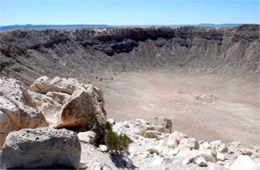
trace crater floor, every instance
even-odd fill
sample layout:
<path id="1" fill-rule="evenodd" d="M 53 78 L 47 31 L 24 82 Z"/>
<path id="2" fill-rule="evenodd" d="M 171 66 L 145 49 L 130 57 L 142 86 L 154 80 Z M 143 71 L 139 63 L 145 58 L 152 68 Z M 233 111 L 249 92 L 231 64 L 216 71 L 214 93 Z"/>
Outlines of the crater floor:
<path id="1" fill-rule="evenodd" d="M 97 75 L 89 78 L 92 83 L 100 87 L 104 92 L 106 103 L 106 107 L 109 118 L 113 118 L 117 121 L 121 121 L 139 118 L 146 118 L 156 116 L 162 116 L 167 117 L 173 120 L 173 130 L 177 130 L 183 132 L 200 140 L 215 140 L 220 139 L 225 142 L 238 141 L 249 144 L 256 145 L 260 145 L 259 136 L 260 122 L 259 90 L 257 82 L 248 81 L 242 78 L 238 79 L 227 78 L 222 75 L 213 75 L 172 73 L 168 70 L 160 70 L 162 71 L 146 72 L 116 73 L 112 74 L 108 73 L 101 76 Z"/>

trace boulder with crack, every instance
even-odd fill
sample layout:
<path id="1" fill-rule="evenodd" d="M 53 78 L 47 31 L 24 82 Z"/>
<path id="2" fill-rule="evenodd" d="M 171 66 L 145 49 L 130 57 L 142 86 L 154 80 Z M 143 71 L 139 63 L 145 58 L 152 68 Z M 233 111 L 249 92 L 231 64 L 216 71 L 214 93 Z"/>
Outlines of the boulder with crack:
<path id="1" fill-rule="evenodd" d="M 68 167 L 73 168 L 78 168 L 80 162 L 81 148 L 79 140 L 76 133 L 68 130 L 63 129 L 43 128 L 38 128 L 36 129 L 23 129 L 19 131 L 14 131 L 8 134 L 2 150 L 0 153 L 0 160 L 1 164 L 0 168 L 34 168 L 59 167 L 64 168 Z"/>
<path id="2" fill-rule="evenodd" d="M 85 117 L 91 114 L 95 114 L 99 122 L 106 120 L 106 112 L 104 108 L 105 103 L 102 91 L 96 87 L 90 84 L 85 84 L 81 83 L 77 80 L 72 78 L 67 79 L 58 77 L 52 79 L 46 76 L 44 76 L 37 79 L 30 87 L 29 92 L 36 104 L 36 107 L 43 112 L 44 115 L 52 127 L 61 128 L 66 127 L 88 127 L 88 125 L 86 126 Z"/>

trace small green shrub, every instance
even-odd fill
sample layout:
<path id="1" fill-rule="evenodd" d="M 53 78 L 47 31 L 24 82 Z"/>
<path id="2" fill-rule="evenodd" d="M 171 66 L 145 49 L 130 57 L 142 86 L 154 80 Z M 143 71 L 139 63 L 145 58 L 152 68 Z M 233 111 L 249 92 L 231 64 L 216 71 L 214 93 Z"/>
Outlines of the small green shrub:
<path id="1" fill-rule="evenodd" d="M 96 134 L 97 135 L 93 138 L 92 142 L 95 146 L 99 146 L 101 144 L 105 144 L 105 136 L 107 132 L 112 131 L 112 126 L 109 122 L 105 122 L 107 123 L 99 124 L 93 129 Z"/>
<path id="2" fill-rule="evenodd" d="M 118 136 L 115 132 L 111 131 L 108 131 L 105 136 L 105 142 L 108 148 L 108 149 L 113 151 L 118 150 L 118 148 L 119 144 L 118 146 L 119 140 Z"/>
<path id="3" fill-rule="evenodd" d="M 98 147 L 100 144 L 104 144 L 108 147 L 109 151 L 116 153 L 122 153 L 127 151 L 128 149 L 129 144 L 133 142 L 128 136 L 124 135 L 119 135 L 115 133 L 112 129 L 112 124 L 108 122 L 103 123 L 99 123 L 94 113 L 86 117 L 86 124 L 90 125 L 92 126 L 92 130 L 96 133 L 96 136 L 93 138 L 91 143 Z"/>
<path id="4" fill-rule="evenodd" d="M 123 152 L 127 152 L 129 144 L 133 142 L 128 136 L 124 135 L 118 135 L 114 132 L 112 131 L 108 131 L 107 133 L 106 131 L 105 139 L 105 143 L 110 151 L 115 152 L 121 153 Z"/>

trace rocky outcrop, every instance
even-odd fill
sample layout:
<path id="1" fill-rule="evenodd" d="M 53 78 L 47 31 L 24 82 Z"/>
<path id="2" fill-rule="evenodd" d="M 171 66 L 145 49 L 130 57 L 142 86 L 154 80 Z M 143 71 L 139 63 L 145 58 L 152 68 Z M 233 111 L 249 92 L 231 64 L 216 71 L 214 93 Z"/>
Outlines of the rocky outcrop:
<path id="1" fill-rule="evenodd" d="M 106 113 L 104 109 L 105 104 L 102 91 L 90 84 L 81 84 L 78 80 L 70 78 L 68 79 L 56 77 L 52 79 L 45 76 L 38 79 L 30 86 L 29 90 L 25 90 L 19 81 L 12 79 L 4 78 L 0 79 L 0 123 L 1 127 L 0 134 L 0 147 L 4 142 L 5 138 L 9 132 L 26 128 L 32 128 L 48 126 L 59 128 L 67 127 L 68 128 L 76 128 L 91 129 L 93 124 L 87 122 L 87 116 L 94 114 L 97 118 L 99 122 L 106 121 Z"/>
<path id="2" fill-rule="evenodd" d="M 162 132 L 155 130 L 148 130 L 155 132 L 157 137 L 155 139 L 148 136 L 143 136 L 142 132 L 148 129 L 154 120 L 164 120 L 156 123 L 157 127 L 153 127 L 157 129 L 165 125 L 164 121 L 168 122 L 171 120 L 159 117 L 161 118 L 141 119 L 114 123 L 113 130 L 120 134 L 127 134 L 134 142 L 130 144 L 128 153 L 122 155 L 110 154 L 107 152 L 107 148 L 104 144 L 97 147 L 90 144 L 89 140 L 96 134 L 92 131 L 82 132 L 78 134 L 81 142 L 82 151 L 81 158 L 81 164 L 80 168 L 88 170 L 97 169 L 137 169 L 144 170 L 149 169 L 153 170 L 162 169 L 176 170 L 183 169 L 196 169 L 225 170 L 231 169 L 242 170 L 246 169 L 251 170 L 256 170 L 260 168 L 259 147 L 242 144 L 240 142 L 224 143 L 220 140 L 212 141 L 199 141 L 180 132 L 176 131 L 172 132 L 166 131 Z"/>
<path id="3" fill-rule="evenodd" d="M 106 120 L 106 113 L 104 109 L 105 102 L 104 101 L 103 94 L 101 90 L 89 84 L 81 84 L 78 80 L 70 78 L 68 79 L 56 77 L 52 79 L 45 76 L 39 78 L 31 85 L 29 89 L 29 93 L 32 97 L 32 100 L 35 101 L 37 108 L 42 111 L 42 112 L 51 126 L 58 128 L 67 127 L 88 127 L 87 129 L 92 128 L 87 126 L 85 120 L 89 114 L 95 114 L 100 122 Z"/>
<path id="4" fill-rule="evenodd" d="M 256 146 L 251 146 L 240 143 L 241 142 L 224 143 L 220 140 L 210 142 L 206 141 L 199 141 L 180 132 L 176 131 L 172 132 L 166 131 L 161 131 L 152 130 L 157 137 L 152 137 L 143 135 L 143 131 L 149 129 L 151 119 L 140 119 L 136 120 L 115 123 L 113 130 L 120 134 L 127 134 L 134 142 L 129 147 L 129 157 L 135 166 L 141 169 L 167 169 L 171 170 L 184 169 L 198 169 L 200 168 L 217 170 L 222 169 L 260 169 L 260 160 L 258 156 L 260 148 Z M 162 126 L 157 122 L 157 128 L 152 128 L 155 129 Z M 158 120 L 158 118 L 153 118 L 153 120 Z"/>
<path id="5" fill-rule="evenodd" d="M 79 167 L 81 151 L 80 143 L 76 133 L 63 129 L 58 130 L 50 128 L 38 128 L 36 129 L 24 129 L 19 131 L 15 131 L 8 134 L 2 150 L 0 153 L 0 161 L 1 163 L 0 168 L 46 168 L 50 167 L 71 168 L 77 168 Z"/>
<path id="6" fill-rule="evenodd" d="M 48 126 L 48 124 L 45 119 L 41 112 L 34 107 L 35 105 L 31 97 L 28 93 L 23 87 L 20 82 L 14 79 L 2 78 L 0 81 L 1 86 L 0 87 L 0 128 L 1 126 L 0 133 L 0 147 L 2 146 L 8 133 L 12 131 L 21 129 L 26 128 L 32 128 Z"/>

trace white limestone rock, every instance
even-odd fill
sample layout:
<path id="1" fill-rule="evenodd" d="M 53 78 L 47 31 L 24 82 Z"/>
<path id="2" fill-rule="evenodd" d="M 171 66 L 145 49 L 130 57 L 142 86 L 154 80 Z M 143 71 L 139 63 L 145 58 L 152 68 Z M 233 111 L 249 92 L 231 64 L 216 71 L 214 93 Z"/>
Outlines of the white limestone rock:
<path id="1" fill-rule="evenodd" d="M 166 140 L 166 145 L 171 148 L 179 147 L 178 146 L 179 144 L 182 139 L 187 138 L 187 135 L 184 134 L 180 132 L 176 131 L 175 131 L 169 135 Z"/>
<path id="2" fill-rule="evenodd" d="M 0 120 L 0 149 L 3 144 L 8 133 L 12 131 L 17 130 L 24 128 L 30 128 L 43 127 L 48 126 L 48 124 L 42 113 L 34 107 L 35 105 L 30 96 L 27 92 L 23 87 L 20 82 L 14 79 L 0 78 Z"/>
<path id="3" fill-rule="evenodd" d="M 259 170 L 260 168 L 259 164 L 258 166 L 255 162 L 253 162 L 249 156 L 240 155 L 240 156 L 237 157 L 237 158 L 232 165 L 231 164 L 230 170 Z"/>
<path id="4" fill-rule="evenodd" d="M 102 152 L 107 152 L 108 151 L 108 147 L 105 145 L 99 145 L 99 150 Z"/>
<path id="5" fill-rule="evenodd" d="M 180 142 L 178 146 L 179 149 L 186 149 L 190 150 L 194 149 L 197 150 L 199 149 L 199 145 L 196 139 L 194 138 L 183 138 Z"/>
<path id="6" fill-rule="evenodd" d="M 93 139 L 96 135 L 96 133 L 92 131 L 87 131 L 85 132 L 79 132 L 77 135 L 80 141 L 80 142 L 87 143 L 91 143 Z"/>
<path id="7" fill-rule="evenodd" d="M 23 129 L 18 131 L 14 131 L 8 134 L 2 149 L 0 153 L 1 168 L 31 168 L 54 167 L 70 167 L 79 168 L 81 150 L 80 143 L 76 133 L 68 130 L 63 129 L 41 128 L 36 129 Z"/>

